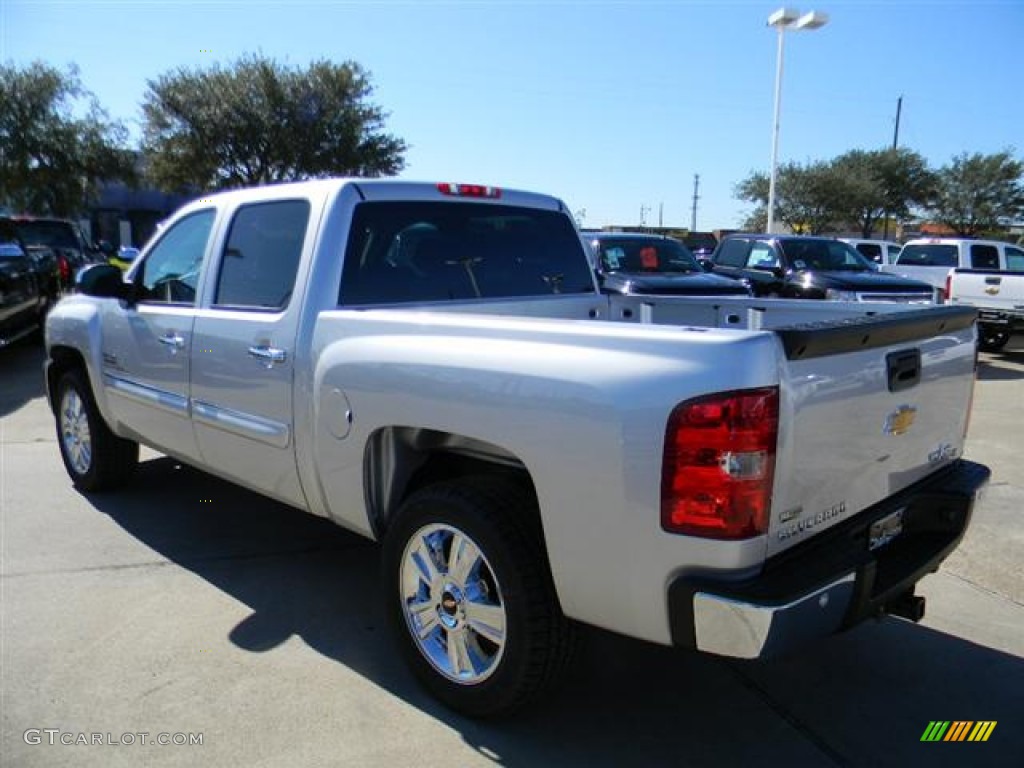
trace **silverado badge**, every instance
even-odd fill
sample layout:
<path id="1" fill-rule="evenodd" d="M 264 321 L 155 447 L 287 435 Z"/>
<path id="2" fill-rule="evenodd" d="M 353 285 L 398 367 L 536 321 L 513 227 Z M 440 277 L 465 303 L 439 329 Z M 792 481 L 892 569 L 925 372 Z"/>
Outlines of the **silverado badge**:
<path id="1" fill-rule="evenodd" d="M 890 435 L 901 435 L 907 432 L 914 422 L 916 415 L 916 408 L 908 405 L 901 405 L 887 416 L 884 423 L 883 433 Z"/>

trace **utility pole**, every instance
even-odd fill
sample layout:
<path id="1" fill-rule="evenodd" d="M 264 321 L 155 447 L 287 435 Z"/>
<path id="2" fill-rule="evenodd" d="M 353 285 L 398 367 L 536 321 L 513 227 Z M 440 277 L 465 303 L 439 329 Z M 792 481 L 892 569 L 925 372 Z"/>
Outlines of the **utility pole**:
<path id="1" fill-rule="evenodd" d="M 659 205 L 659 229 L 663 229 L 663 201 Z"/>
<path id="2" fill-rule="evenodd" d="M 697 230 L 697 213 L 699 196 L 698 192 L 700 175 L 695 173 L 694 178 L 694 183 L 692 203 L 691 222 L 690 232 Z"/>
<path id="3" fill-rule="evenodd" d="M 893 139 L 892 148 L 895 152 L 898 146 L 898 141 L 902 101 L 902 94 L 897 101 L 897 105 Z M 883 213 L 884 218 L 883 227 L 883 239 L 888 240 L 889 234 L 889 214 L 887 209 Z"/>
<path id="4" fill-rule="evenodd" d="M 640 228 L 643 229 L 646 225 L 646 215 L 651 209 L 650 207 L 643 204 L 641 204 L 640 209 Z"/>
<path id="5" fill-rule="evenodd" d="M 898 140 L 900 123 L 902 100 L 902 94 L 897 101 L 897 106 L 894 131 L 893 142 L 892 148 L 895 150 L 898 145 Z"/>

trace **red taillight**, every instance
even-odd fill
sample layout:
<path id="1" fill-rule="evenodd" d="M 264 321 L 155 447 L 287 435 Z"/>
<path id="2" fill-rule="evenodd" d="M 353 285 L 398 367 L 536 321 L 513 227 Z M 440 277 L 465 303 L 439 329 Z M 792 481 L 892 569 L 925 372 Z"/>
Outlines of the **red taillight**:
<path id="1" fill-rule="evenodd" d="M 438 183 L 436 188 L 443 194 L 454 196 L 484 198 L 496 199 L 501 197 L 501 189 L 496 187 L 468 184 Z"/>
<path id="2" fill-rule="evenodd" d="M 943 299 L 947 302 L 951 302 L 952 298 L 951 288 L 953 273 L 951 270 L 946 276 L 944 297 L 940 297 L 938 303 L 943 303 Z"/>
<path id="3" fill-rule="evenodd" d="M 61 280 L 67 282 L 70 277 L 70 266 L 67 260 L 64 256 L 60 256 L 58 260 L 58 268 Z"/>
<path id="4" fill-rule="evenodd" d="M 666 531 L 720 539 L 744 539 L 765 533 L 768 525 L 778 430 L 779 391 L 777 387 L 721 393 L 683 402 L 672 411 L 666 429 L 662 473 L 661 514 L 662 526 Z"/>

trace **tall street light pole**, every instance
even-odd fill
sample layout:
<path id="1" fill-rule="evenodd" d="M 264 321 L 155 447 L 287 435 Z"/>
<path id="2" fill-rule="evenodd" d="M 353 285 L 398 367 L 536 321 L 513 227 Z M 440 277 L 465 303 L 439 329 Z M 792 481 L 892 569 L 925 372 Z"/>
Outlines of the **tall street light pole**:
<path id="1" fill-rule="evenodd" d="M 778 149 L 784 52 L 784 31 L 789 28 L 800 30 L 813 30 L 824 26 L 828 21 L 828 17 L 825 13 L 812 11 L 802 15 L 796 9 L 780 8 L 769 16 L 767 24 L 777 29 L 777 50 L 776 73 L 774 96 L 773 123 L 768 206 L 766 232 L 773 233 L 776 194 Z"/>

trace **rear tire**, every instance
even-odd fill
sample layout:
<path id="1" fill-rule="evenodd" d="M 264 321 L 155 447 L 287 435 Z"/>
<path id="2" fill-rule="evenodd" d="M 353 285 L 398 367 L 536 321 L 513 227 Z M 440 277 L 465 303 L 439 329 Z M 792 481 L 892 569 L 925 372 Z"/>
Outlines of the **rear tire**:
<path id="1" fill-rule="evenodd" d="M 95 492 L 113 489 L 126 483 L 134 472 L 138 459 L 139 447 L 137 443 L 118 437 L 110 431 L 97 408 L 84 372 L 79 369 L 73 369 L 63 374 L 58 383 L 56 397 L 56 426 L 58 442 L 65 467 L 75 486 L 82 491 Z"/>
<path id="2" fill-rule="evenodd" d="M 978 346 L 979 350 L 987 352 L 993 352 L 1001 350 L 1008 342 L 1010 338 L 1009 331 L 996 327 L 980 324 L 978 325 Z"/>
<path id="3" fill-rule="evenodd" d="M 440 483 L 416 491 L 404 502 L 385 537 L 383 555 L 386 606 L 402 655 L 419 682 L 433 695 L 450 708 L 470 717 L 486 717 L 510 712 L 529 703 L 554 684 L 569 663 L 573 629 L 560 609 L 537 525 L 535 500 L 520 485 L 496 477 L 476 477 Z"/>

